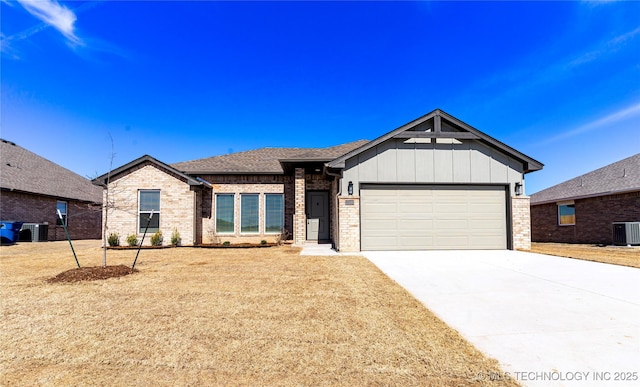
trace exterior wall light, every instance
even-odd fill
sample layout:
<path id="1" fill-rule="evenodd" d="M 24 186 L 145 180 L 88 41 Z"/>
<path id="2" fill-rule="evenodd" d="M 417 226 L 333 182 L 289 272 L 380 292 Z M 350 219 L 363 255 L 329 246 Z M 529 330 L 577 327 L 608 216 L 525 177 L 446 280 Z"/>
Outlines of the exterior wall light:
<path id="1" fill-rule="evenodd" d="M 348 183 L 348 195 L 351 196 L 353 195 L 353 183 L 354 182 L 350 181 Z"/>
<path id="2" fill-rule="evenodd" d="M 515 185 L 515 195 L 517 196 L 521 196 L 523 193 L 523 184 L 520 182 L 516 182 Z"/>

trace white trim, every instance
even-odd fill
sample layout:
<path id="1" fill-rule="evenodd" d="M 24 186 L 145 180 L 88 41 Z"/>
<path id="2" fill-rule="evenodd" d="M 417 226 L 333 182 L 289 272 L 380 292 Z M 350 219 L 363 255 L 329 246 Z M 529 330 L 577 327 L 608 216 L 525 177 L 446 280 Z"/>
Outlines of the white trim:
<path id="1" fill-rule="evenodd" d="M 140 196 L 141 192 L 158 192 L 159 197 L 158 198 L 158 203 L 159 203 L 158 207 L 161 207 L 161 189 L 138 189 L 137 217 L 136 221 L 137 223 L 136 233 L 137 235 L 145 233 L 143 229 L 141 232 L 140 217 L 141 213 L 147 213 L 145 214 L 151 213 L 151 216 L 157 214 L 158 218 L 158 227 L 156 231 L 155 228 L 150 228 L 151 232 L 156 232 L 160 230 L 160 222 L 161 210 L 160 208 L 156 209 L 152 209 L 151 211 L 141 211 L 140 208 L 141 201 Z"/>

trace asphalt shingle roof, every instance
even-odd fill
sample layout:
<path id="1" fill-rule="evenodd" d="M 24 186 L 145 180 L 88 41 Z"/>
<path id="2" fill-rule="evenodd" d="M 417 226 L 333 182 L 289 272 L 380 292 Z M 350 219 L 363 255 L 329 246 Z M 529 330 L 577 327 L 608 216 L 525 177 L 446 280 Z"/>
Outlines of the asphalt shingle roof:
<path id="1" fill-rule="evenodd" d="M 0 188 L 40 194 L 67 199 L 73 199 L 98 203 L 102 203 L 102 188 L 95 186 L 87 179 L 28 150 L 5 140 L 0 140 Z"/>
<path id="2" fill-rule="evenodd" d="M 171 164 L 172 167 L 185 173 L 248 173 L 279 174 L 284 173 L 280 160 L 324 160 L 329 161 L 363 145 L 369 141 L 362 140 L 326 148 L 265 148 L 194 160 Z"/>
<path id="3" fill-rule="evenodd" d="M 537 204 L 588 197 L 599 196 L 637 190 L 640 190 L 640 153 L 635 155 L 556 185 L 538 192 L 531 195 L 531 204 Z"/>

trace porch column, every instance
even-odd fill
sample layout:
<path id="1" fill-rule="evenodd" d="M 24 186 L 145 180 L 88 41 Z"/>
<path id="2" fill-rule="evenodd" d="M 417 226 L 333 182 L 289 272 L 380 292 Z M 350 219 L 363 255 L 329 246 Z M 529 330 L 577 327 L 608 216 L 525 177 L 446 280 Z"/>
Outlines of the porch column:
<path id="1" fill-rule="evenodd" d="M 293 220 L 293 239 L 294 245 L 301 245 L 305 243 L 306 239 L 306 224 L 305 201 L 305 172 L 304 168 L 295 168 L 294 181 L 294 193 L 295 201 L 294 206 L 295 210 Z"/>
<path id="2" fill-rule="evenodd" d="M 531 250 L 531 231 L 530 208 L 530 197 L 526 196 L 513 196 L 511 199 L 512 227 L 513 250 Z"/>

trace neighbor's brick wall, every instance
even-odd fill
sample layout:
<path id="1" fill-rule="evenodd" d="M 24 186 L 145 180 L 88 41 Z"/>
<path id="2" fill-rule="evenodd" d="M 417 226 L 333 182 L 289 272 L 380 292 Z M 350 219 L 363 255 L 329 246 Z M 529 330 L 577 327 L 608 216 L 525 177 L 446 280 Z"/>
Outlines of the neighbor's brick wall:
<path id="1" fill-rule="evenodd" d="M 576 224 L 572 226 L 558 226 L 557 204 L 551 203 L 531 206 L 532 241 L 538 242 L 583 243 L 612 244 L 612 222 L 640 221 L 640 191 L 630 193 L 575 200 Z"/>
<path id="2" fill-rule="evenodd" d="M 162 171 L 150 163 L 143 163 L 110 184 L 109 201 L 115 208 L 109 209 L 108 220 L 108 233 L 117 232 L 120 236 L 120 244 L 125 246 L 127 235 L 136 234 L 140 240 L 143 234 L 138 232 L 138 190 L 152 190 L 156 189 L 160 190 L 160 230 L 163 234 L 163 244 L 170 244 L 172 233 L 175 227 L 179 231 L 183 245 L 190 245 L 194 244 L 195 228 L 194 209 L 196 192 L 191 190 L 187 183 L 166 171 Z M 145 245 L 150 244 L 151 234 L 145 238 Z"/>
<path id="3" fill-rule="evenodd" d="M 360 198 L 356 196 L 340 196 L 338 199 L 339 222 L 338 229 L 339 251 L 344 252 L 355 252 L 360 251 Z M 351 205 L 347 205 L 348 201 L 353 203 Z"/>
<path id="4" fill-rule="evenodd" d="M 67 239 L 62 226 L 56 226 L 56 207 L 58 199 L 52 197 L 4 190 L 0 194 L 0 218 L 5 221 L 20 221 L 26 223 L 48 223 L 48 241 Z M 67 202 L 68 229 L 71 239 L 101 239 L 101 213 L 99 205 L 94 205 L 84 202 L 60 199 Z"/>
<path id="5" fill-rule="evenodd" d="M 531 246 L 531 230 L 530 207 L 530 198 L 526 196 L 513 196 L 511 200 L 512 228 L 512 239 L 513 243 L 512 248 L 517 249 L 530 250 Z"/>

